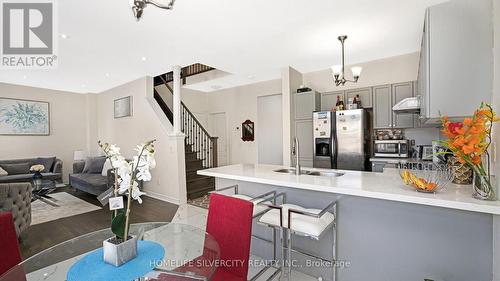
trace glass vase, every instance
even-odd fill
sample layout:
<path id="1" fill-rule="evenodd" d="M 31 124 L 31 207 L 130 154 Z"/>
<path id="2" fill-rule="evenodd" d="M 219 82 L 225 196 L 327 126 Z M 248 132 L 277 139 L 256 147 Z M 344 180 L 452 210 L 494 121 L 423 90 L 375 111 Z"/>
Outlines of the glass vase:
<path id="1" fill-rule="evenodd" d="M 475 172 L 473 179 L 473 189 L 472 194 L 473 198 L 481 200 L 495 200 L 495 189 L 496 191 L 495 177 L 493 176 Z"/>
<path id="2" fill-rule="evenodd" d="M 33 184 L 33 188 L 36 190 L 40 189 L 42 182 L 43 176 L 38 170 L 37 173 L 36 171 L 32 177 Z"/>

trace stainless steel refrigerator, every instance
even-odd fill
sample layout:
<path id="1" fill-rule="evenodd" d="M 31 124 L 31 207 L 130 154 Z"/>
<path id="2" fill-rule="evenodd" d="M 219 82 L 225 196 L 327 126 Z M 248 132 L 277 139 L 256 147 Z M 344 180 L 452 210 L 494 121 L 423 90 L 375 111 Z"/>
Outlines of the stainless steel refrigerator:
<path id="1" fill-rule="evenodd" d="M 347 110 L 335 112 L 326 111 L 313 113 L 313 134 L 314 138 L 313 143 L 314 146 L 313 151 L 313 166 L 316 168 L 321 168 L 351 170 L 367 171 L 369 167 L 368 163 L 369 153 L 369 148 L 368 146 L 370 137 L 367 112 L 363 109 L 357 109 L 355 110 Z"/>

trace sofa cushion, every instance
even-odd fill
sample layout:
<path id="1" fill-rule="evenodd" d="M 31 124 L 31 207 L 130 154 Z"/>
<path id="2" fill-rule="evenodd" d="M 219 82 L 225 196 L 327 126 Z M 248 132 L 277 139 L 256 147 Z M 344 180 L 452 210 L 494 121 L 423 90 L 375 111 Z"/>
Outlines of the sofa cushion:
<path id="1" fill-rule="evenodd" d="M 27 162 L 26 163 L 6 164 L 8 163 L 2 164 L 1 163 L 1 167 L 10 175 L 29 174 L 30 172 L 31 163 Z"/>
<path id="2" fill-rule="evenodd" d="M 4 169 L 0 167 L 0 177 L 5 176 L 9 175 L 8 174 Z"/>
<path id="3" fill-rule="evenodd" d="M 36 158 L 32 165 L 42 165 L 46 168 L 41 172 L 48 172 L 52 171 L 53 166 L 56 160 L 56 157 L 38 157 L 40 158 Z"/>
<path id="4" fill-rule="evenodd" d="M 80 185 L 88 185 L 101 189 L 106 189 L 108 185 L 107 178 L 108 177 L 103 177 L 100 173 L 98 174 L 74 174 L 70 175 L 70 179 L 72 183 L 76 183 Z"/>
<path id="5" fill-rule="evenodd" d="M 92 174 L 97 174 L 95 173 L 101 174 L 106 158 L 105 156 L 99 156 L 97 157 L 87 157 L 86 161 L 85 162 L 85 166 L 83 170 L 83 173 Z"/>

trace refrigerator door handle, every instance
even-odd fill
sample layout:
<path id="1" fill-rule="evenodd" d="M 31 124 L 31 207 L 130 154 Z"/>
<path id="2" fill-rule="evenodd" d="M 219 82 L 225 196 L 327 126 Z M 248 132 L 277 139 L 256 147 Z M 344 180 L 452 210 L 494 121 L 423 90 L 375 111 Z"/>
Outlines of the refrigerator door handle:
<path id="1" fill-rule="evenodd" d="M 331 149 L 332 169 L 336 169 L 337 167 L 337 141 L 336 134 L 332 132 L 332 138 L 331 136 L 332 142 Z"/>

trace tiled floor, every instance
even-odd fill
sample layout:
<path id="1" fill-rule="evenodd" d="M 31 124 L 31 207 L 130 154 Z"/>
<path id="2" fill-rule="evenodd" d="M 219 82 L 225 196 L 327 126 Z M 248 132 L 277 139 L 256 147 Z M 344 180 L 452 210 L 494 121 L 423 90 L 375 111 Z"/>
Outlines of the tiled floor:
<path id="1" fill-rule="evenodd" d="M 199 228 L 204 229 L 206 228 L 206 223 L 208 212 L 208 210 L 202 208 L 187 204 L 179 206 L 179 207 L 172 221 L 172 222 L 177 223 L 192 225 Z M 300 281 L 314 281 L 319 279 L 317 279 L 294 271 L 292 274 L 293 280 Z M 262 281 L 267 280 L 268 277 L 272 275 L 273 271 L 268 269 L 257 281 Z M 252 267 L 249 269 L 249 273 L 248 280 L 260 271 L 260 268 Z M 259 260 L 259 257 L 255 256 L 251 256 L 251 259 Z M 273 281 L 279 279 L 277 276 Z"/>

